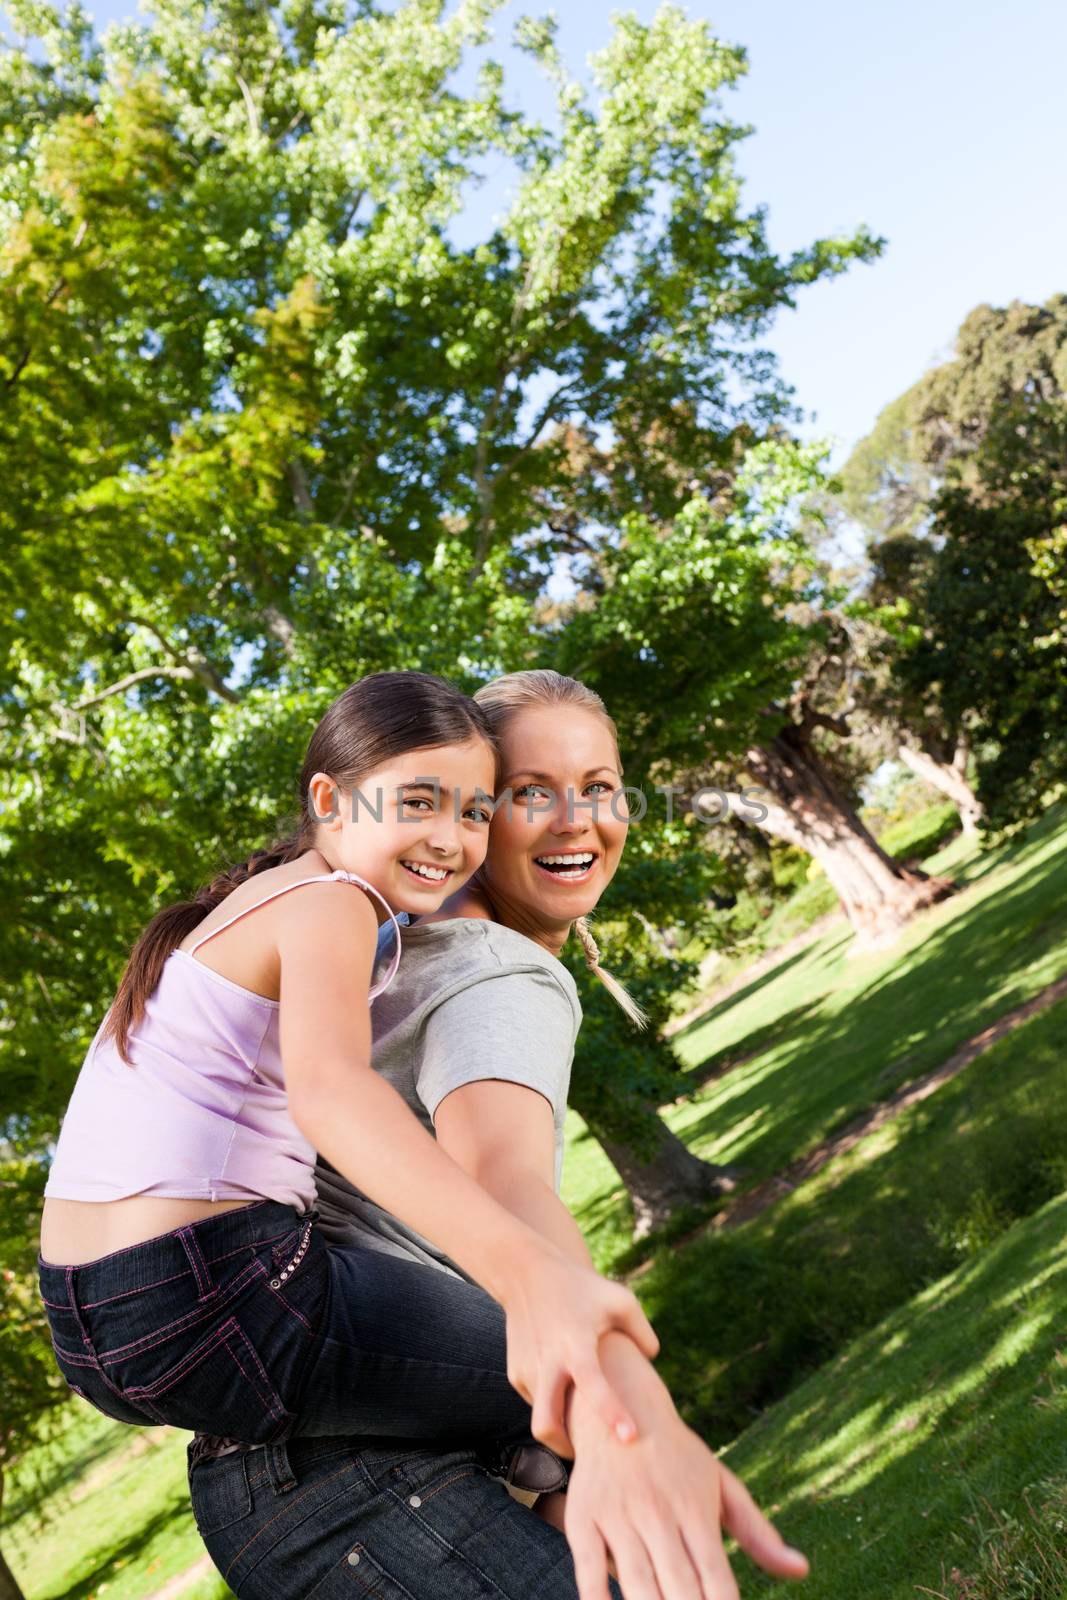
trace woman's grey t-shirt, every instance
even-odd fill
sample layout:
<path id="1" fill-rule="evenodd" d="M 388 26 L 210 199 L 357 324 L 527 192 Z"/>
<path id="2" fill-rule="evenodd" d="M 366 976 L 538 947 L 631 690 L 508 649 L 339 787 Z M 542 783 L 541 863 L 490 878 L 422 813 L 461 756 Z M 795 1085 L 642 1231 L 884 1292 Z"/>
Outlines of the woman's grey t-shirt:
<path id="1" fill-rule="evenodd" d="M 463 918 L 411 926 L 403 932 L 403 954 L 396 979 L 372 1005 L 373 1067 L 396 1089 L 431 1133 L 437 1107 L 452 1090 L 473 1082 L 499 1078 L 524 1085 L 541 1093 L 552 1105 L 555 1131 L 555 1185 L 558 1190 L 562 1170 L 564 1119 L 574 1047 L 582 1016 L 574 979 L 561 962 L 527 937 L 486 919 Z M 315 1173 L 322 1232 L 330 1244 L 368 1247 L 468 1277 L 442 1250 L 378 1206 L 320 1157 Z"/>

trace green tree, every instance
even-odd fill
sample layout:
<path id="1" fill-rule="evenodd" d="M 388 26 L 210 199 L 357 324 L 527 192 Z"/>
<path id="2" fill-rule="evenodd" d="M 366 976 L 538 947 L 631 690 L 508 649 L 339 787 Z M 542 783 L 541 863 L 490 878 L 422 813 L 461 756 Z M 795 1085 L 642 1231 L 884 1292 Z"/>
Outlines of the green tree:
<path id="1" fill-rule="evenodd" d="M 677 782 L 677 805 L 732 816 L 812 855 L 825 868 L 861 943 L 892 937 L 917 910 L 950 891 L 949 883 L 898 864 L 879 847 L 857 814 L 856 781 L 866 767 L 856 760 L 846 708 L 852 613 L 817 561 L 804 507 L 827 488 L 819 447 L 799 448 L 782 438 L 748 448 L 734 473 L 720 475 L 713 494 L 697 494 L 669 522 L 634 514 L 624 521 L 619 542 L 597 554 L 583 595 L 561 640 L 568 669 L 596 684 L 619 716 L 651 779 Z M 758 803 L 747 803 L 745 791 L 759 789 Z"/>
<path id="2" fill-rule="evenodd" d="M 757 431 L 790 408 L 759 341 L 771 317 L 800 287 L 878 253 L 865 230 L 778 258 L 767 245 L 762 211 L 744 209 L 732 148 L 745 131 L 722 114 L 720 92 L 745 70 L 744 55 L 669 5 L 648 26 L 624 16 L 596 60 L 593 96 L 566 71 L 549 24 L 520 21 L 517 38 L 555 84 L 555 117 L 545 127 L 508 104 L 502 67 L 490 60 L 461 94 L 456 71 L 489 37 L 497 0 L 409 1 L 385 10 L 359 0 L 287 0 L 282 4 L 160 0 L 150 20 L 94 36 L 76 4 L 60 15 L 41 0 L 8 0 L 19 42 L 0 56 L 0 433 L 6 488 L 0 508 L 0 576 L 10 603 L 0 624 L 0 793 L 7 915 L 0 929 L 0 1097 L 15 1160 L 41 1161 L 126 951 L 154 909 L 252 848 L 289 808 L 305 735 L 330 699 L 361 672 L 397 666 L 440 670 L 468 683 L 537 658 L 548 621 L 539 602 L 554 557 L 612 542 L 604 508 L 622 503 L 664 515 L 730 456 L 736 427 Z M 507 161 L 517 173 L 506 216 L 461 245 L 455 227 L 486 165 Z M 552 515 L 573 477 L 562 421 L 578 440 L 613 436 L 610 471 L 589 478 L 564 530 Z M 607 1081 L 589 1068 L 591 1102 Z"/>
<path id="3" fill-rule="evenodd" d="M 1067 770 L 1067 749 L 1062 734 L 1067 678 L 1062 645 L 1065 499 L 1064 446 L 1067 439 L 1067 296 L 1055 296 L 1045 305 L 979 306 L 963 321 L 952 360 L 935 369 L 886 410 L 844 470 L 846 507 L 866 527 L 871 538 L 872 592 L 897 597 L 908 615 L 888 654 L 892 671 L 882 688 L 886 702 L 912 731 L 911 743 L 941 766 L 965 773 L 969 746 L 975 750 L 977 791 L 971 811 L 1004 828 L 1035 813 Z M 966 807 L 966 791 L 951 797 Z"/>

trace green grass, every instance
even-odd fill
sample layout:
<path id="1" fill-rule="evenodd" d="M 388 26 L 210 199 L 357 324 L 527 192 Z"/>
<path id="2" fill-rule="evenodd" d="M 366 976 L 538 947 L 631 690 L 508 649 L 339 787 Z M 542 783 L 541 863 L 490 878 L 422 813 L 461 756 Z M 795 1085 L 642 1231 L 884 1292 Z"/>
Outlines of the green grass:
<path id="1" fill-rule="evenodd" d="M 729 1440 L 760 1411 L 833 1356 L 851 1339 L 965 1259 L 992 1245 L 1004 1230 L 1067 1188 L 1067 1071 L 1062 1043 L 1067 1036 L 1067 1001 L 1062 1001 L 998 1043 L 927 1100 L 908 1109 L 755 1220 L 733 1231 L 709 1233 L 657 1253 L 637 1287 L 662 1340 L 661 1371 L 691 1423 L 719 1444 Z"/>
<path id="2" fill-rule="evenodd" d="M 813 1572 L 799 1593 L 809 1600 L 875 1596 L 880 1600 L 911 1600 L 929 1591 L 950 1600 L 1063 1600 L 1067 1593 L 1067 1195 L 1007 1231 L 977 1257 L 935 1283 L 853 1344 L 745 1432 L 724 1458 L 777 1520 L 786 1536 L 808 1554 Z M 766 1592 L 772 1585 L 740 1559 L 744 1600 Z"/>
<path id="3" fill-rule="evenodd" d="M 665 1118 L 696 1152 L 710 1161 L 740 1163 L 750 1184 L 771 1175 L 868 1108 L 944 1061 L 964 1040 L 1035 994 L 1067 967 L 1067 820 L 1062 807 L 1048 814 L 1020 840 L 982 854 L 960 838 L 926 862 L 927 870 L 952 873 L 961 892 L 920 916 L 889 950 L 857 956 L 844 923 L 735 993 L 674 1038 L 686 1071 L 678 1086 L 696 1090 L 683 1104 L 665 1107 Z M 563 1191 L 588 1236 L 598 1264 L 609 1268 L 626 1246 L 629 1211 L 612 1169 L 573 1118 Z"/>
<path id="4" fill-rule="evenodd" d="M 190 1435 L 170 1429 L 136 1429 L 106 1418 L 78 1399 L 69 1406 L 69 1424 L 56 1444 L 27 1458 L 12 1474 L 2 1542 L 13 1572 L 30 1600 L 144 1600 L 202 1559 L 205 1553 L 190 1510 L 186 1473 L 186 1446 Z M 215 1574 L 182 1591 L 182 1600 L 222 1600 L 230 1592 Z M 43 1519 L 27 1505 L 23 1487 L 37 1474 L 49 1488 Z"/>

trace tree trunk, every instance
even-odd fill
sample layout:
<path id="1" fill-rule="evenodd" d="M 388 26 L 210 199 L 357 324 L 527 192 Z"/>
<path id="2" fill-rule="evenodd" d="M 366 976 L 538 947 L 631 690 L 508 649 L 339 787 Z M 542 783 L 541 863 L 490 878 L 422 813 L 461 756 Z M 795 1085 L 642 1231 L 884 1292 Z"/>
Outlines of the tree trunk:
<path id="1" fill-rule="evenodd" d="M 0 1600 L 24 1600 L 23 1594 L 1 1550 L 0 1553 Z"/>
<path id="2" fill-rule="evenodd" d="M 901 867 L 879 846 L 835 782 L 802 728 L 789 724 L 771 742 L 746 753 L 746 764 L 762 790 L 757 800 L 741 801 L 737 813 L 740 819 L 807 852 L 822 866 L 853 928 L 858 947 L 871 948 L 891 940 L 917 912 L 953 892 L 952 880 Z M 767 811 L 762 820 L 752 810 L 757 804 Z"/>
<path id="3" fill-rule="evenodd" d="M 986 812 L 966 777 L 967 744 L 961 739 L 951 764 L 940 760 L 928 751 L 903 743 L 898 752 L 898 757 L 910 770 L 944 794 L 956 807 L 959 813 L 964 834 L 973 838 L 979 834 L 979 824 Z"/>
<path id="4" fill-rule="evenodd" d="M 619 1175 L 632 1202 L 635 1222 L 634 1237 L 638 1241 L 666 1223 L 674 1212 L 682 1207 L 703 1203 L 735 1188 L 736 1169 L 716 1166 L 694 1155 L 685 1143 L 655 1114 L 657 1148 L 648 1160 L 639 1159 L 628 1145 L 604 1135 L 591 1126 L 591 1130 Z"/>

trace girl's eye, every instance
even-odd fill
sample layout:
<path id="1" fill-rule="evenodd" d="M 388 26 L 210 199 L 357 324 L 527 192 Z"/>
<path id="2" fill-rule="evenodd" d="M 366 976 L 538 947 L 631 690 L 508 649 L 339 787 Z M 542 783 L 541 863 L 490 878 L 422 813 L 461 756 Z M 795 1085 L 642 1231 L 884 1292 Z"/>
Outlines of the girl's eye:
<path id="1" fill-rule="evenodd" d="M 433 810 L 432 802 L 423 797 L 413 796 L 407 796 L 404 800 L 404 805 L 407 806 L 421 807 L 431 811 Z"/>
<path id="2" fill-rule="evenodd" d="M 491 813 L 482 807 L 472 807 L 464 812 L 464 817 L 477 823 L 489 823 L 491 820 Z"/>

